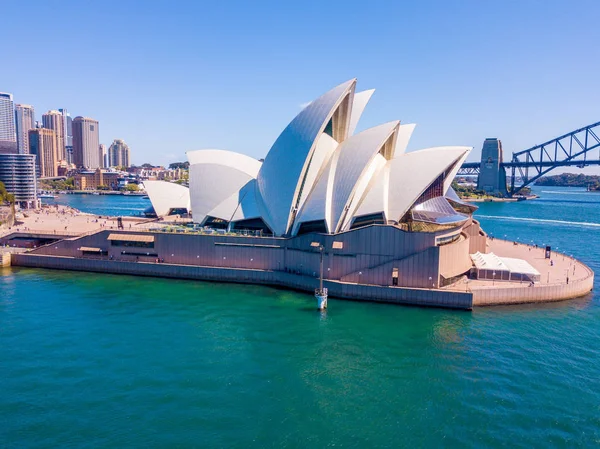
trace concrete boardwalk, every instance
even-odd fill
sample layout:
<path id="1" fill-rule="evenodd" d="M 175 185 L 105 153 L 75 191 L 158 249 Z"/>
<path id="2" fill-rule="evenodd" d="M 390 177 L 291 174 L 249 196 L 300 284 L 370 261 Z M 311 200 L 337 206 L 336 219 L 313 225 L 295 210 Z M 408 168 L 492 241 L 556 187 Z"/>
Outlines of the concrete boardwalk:
<path id="1" fill-rule="evenodd" d="M 562 253 L 552 252 L 550 260 L 545 258 L 545 248 L 529 246 L 525 244 L 496 239 L 488 239 L 488 252 L 492 252 L 499 256 L 527 260 L 536 270 L 540 271 L 541 278 L 532 288 L 550 285 L 560 285 L 567 284 L 567 276 L 570 282 L 581 281 L 594 273 L 584 264 Z M 450 290 L 465 290 L 467 286 L 471 290 L 512 288 L 526 286 L 530 284 L 516 281 L 468 280 L 463 280 L 444 288 Z"/>
<path id="2" fill-rule="evenodd" d="M 473 306 L 483 306 L 555 301 L 569 299 L 586 295 L 593 287 L 594 273 L 589 267 L 574 258 L 552 251 L 550 260 L 545 258 L 545 249 L 524 244 L 495 239 L 488 239 L 488 252 L 492 252 L 501 257 L 524 259 L 540 272 L 541 280 L 532 285 L 515 281 L 468 280 L 464 279 L 443 289 L 453 291 L 468 291 L 473 293 Z"/>
<path id="3" fill-rule="evenodd" d="M 21 216 L 12 228 L 4 228 L 0 230 L 0 237 L 15 232 L 43 233 L 61 235 L 81 235 L 107 229 L 118 229 L 117 217 L 100 216 L 83 213 L 75 209 L 66 206 L 52 205 L 36 210 L 26 210 L 21 212 Z M 142 231 L 158 226 L 156 222 L 142 217 L 123 217 L 122 219 L 125 230 Z M 180 224 L 190 220 L 175 219 L 171 223 Z"/>

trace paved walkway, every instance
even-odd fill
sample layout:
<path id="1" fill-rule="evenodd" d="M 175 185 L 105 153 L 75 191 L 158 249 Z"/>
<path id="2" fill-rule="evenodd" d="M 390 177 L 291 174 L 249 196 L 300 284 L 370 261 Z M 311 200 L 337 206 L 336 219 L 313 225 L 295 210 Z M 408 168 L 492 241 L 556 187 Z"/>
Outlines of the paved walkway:
<path id="1" fill-rule="evenodd" d="M 492 252 L 501 257 L 524 259 L 540 272 L 541 277 L 540 281 L 535 283 L 533 287 L 549 285 L 565 285 L 568 277 L 570 282 L 583 279 L 590 275 L 590 269 L 580 262 L 566 255 L 552 251 L 550 260 L 545 258 L 545 248 L 529 246 L 525 244 L 496 239 L 488 239 L 488 252 Z M 493 289 L 523 287 L 528 286 L 527 282 L 509 281 L 475 280 L 463 280 L 444 288 L 450 290 L 464 290 Z"/>
<path id="2" fill-rule="evenodd" d="M 73 235 L 79 235 L 106 229 L 118 229 L 117 217 L 100 216 L 83 213 L 66 206 L 53 206 L 55 205 L 36 210 L 25 210 L 18 214 L 18 219 L 16 224 L 11 229 L 3 228 L 0 232 L 0 236 L 19 231 L 38 232 L 62 235 L 68 234 Z M 148 219 L 140 217 L 123 217 L 123 222 L 125 230 L 146 230 L 150 227 L 157 227 L 155 222 L 148 223 Z"/>

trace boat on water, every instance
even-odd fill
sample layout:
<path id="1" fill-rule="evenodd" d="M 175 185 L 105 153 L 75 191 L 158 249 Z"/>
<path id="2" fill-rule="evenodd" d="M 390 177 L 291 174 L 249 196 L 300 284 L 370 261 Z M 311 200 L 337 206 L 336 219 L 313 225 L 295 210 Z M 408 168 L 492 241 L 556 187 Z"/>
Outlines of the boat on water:
<path id="1" fill-rule="evenodd" d="M 39 198 L 44 199 L 52 199 L 57 198 L 57 196 L 52 194 L 45 193 L 43 194 L 38 195 Z"/>

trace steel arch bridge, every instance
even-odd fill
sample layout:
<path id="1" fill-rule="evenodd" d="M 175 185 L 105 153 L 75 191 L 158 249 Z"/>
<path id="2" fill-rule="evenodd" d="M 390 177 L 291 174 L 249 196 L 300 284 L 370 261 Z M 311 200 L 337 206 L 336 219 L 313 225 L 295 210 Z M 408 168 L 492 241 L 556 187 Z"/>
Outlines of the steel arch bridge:
<path id="1" fill-rule="evenodd" d="M 511 161 L 499 164 L 506 170 L 510 170 L 510 187 L 508 191 L 511 196 L 516 194 L 527 185 L 531 184 L 554 168 L 568 166 L 574 166 L 581 168 L 591 165 L 600 165 L 600 122 L 595 123 L 573 131 L 551 140 L 519 152 L 513 153 Z M 481 166 L 485 161 L 464 163 L 457 175 L 479 175 Z M 598 148 L 598 154 L 591 153 Z M 516 183 L 518 178 L 520 182 Z"/>

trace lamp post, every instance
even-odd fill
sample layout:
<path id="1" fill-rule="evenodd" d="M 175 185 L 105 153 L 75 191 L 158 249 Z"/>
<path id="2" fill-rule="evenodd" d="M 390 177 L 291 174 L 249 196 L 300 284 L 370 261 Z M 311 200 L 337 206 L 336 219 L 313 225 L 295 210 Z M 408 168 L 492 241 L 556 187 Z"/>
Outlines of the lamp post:
<path id="1" fill-rule="evenodd" d="M 327 308 L 327 297 L 328 293 L 326 288 L 323 287 L 323 260 L 324 246 L 319 242 L 312 242 L 310 247 L 318 248 L 320 255 L 320 265 L 319 288 L 315 290 L 315 297 L 317 300 L 317 305 L 319 310 L 323 310 Z"/>

